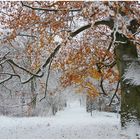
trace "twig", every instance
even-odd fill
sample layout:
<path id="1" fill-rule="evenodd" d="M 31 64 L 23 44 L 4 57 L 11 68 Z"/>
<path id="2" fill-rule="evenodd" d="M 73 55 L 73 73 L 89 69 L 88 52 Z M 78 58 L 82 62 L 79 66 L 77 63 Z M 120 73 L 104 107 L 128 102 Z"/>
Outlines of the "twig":
<path id="1" fill-rule="evenodd" d="M 12 90 L 8 88 L 8 87 L 4 85 L 4 83 L 1 85 L 10 92 L 10 96 L 11 96 Z"/>
<path id="2" fill-rule="evenodd" d="M 2 58 L 2 59 L 6 57 L 10 52 L 7 52 Z"/>
<path id="3" fill-rule="evenodd" d="M 33 35 L 23 34 L 17 34 L 17 36 L 24 36 L 28 37 L 37 38 L 37 37 Z"/>

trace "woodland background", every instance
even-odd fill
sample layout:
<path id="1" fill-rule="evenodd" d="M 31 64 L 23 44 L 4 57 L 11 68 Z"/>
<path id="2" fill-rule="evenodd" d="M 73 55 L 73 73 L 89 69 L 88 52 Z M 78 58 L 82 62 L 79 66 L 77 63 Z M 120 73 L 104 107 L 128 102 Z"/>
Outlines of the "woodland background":
<path id="1" fill-rule="evenodd" d="M 78 99 L 85 106 L 86 110 L 92 114 L 92 110 L 120 112 L 121 111 L 122 124 L 132 118 L 139 120 L 140 107 L 139 103 L 140 67 L 139 63 L 140 47 L 140 32 L 139 28 L 140 22 L 140 12 L 139 3 L 136 1 L 125 2 L 111 1 L 89 2 L 81 1 L 27 1 L 13 2 L 1 1 L 0 4 L 0 74 L 0 111 L 1 115 L 18 116 L 44 116 L 52 114 L 55 115 L 57 111 L 61 110 L 67 106 L 67 101 Z M 121 109 L 120 106 L 120 102 L 122 102 Z"/>

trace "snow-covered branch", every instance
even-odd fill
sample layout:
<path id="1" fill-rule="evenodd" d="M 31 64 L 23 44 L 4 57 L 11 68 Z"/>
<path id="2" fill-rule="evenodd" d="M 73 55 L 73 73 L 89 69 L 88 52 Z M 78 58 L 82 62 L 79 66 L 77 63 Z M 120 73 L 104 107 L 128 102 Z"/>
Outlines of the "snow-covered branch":
<path id="1" fill-rule="evenodd" d="M 81 9 L 61 9 L 47 8 L 33 7 L 29 5 L 24 3 L 24 2 L 21 1 L 22 6 L 26 7 L 33 10 L 42 11 L 55 12 L 61 11 L 65 11 L 76 12 L 81 11 Z"/>
<path id="2" fill-rule="evenodd" d="M 32 76 L 28 79 L 24 81 L 21 80 L 21 83 L 24 84 L 28 83 L 31 80 L 35 77 L 39 77 L 40 78 L 44 76 L 44 70 L 48 64 L 49 64 L 53 57 L 55 57 L 55 56 L 58 52 L 60 49 L 62 44 L 66 44 L 67 43 L 67 39 L 66 41 L 63 41 L 59 44 L 57 46 L 54 50 L 46 60 L 44 64 L 37 70 L 38 71 L 34 73 L 19 65 L 11 59 L 7 59 L 6 57 L 8 54 L 9 53 L 5 54 L 5 55 L 2 60 L 6 60 L 0 63 L 2 63 L 2 64 L 6 62 L 8 62 L 18 68 L 26 72 Z M 68 40 L 74 37 L 83 31 L 93 26 L 104 25 L 108 26 L 111 30 L 112 29 L 114 25 L 114 21 L 113 19 L 109 17 L 110 18 L 106 18 L 99 21 L 97 21 L 94 23 L 93 24 L 91 23 L 88 24 L 83 26 L 72 32 L 71 31 L 68 37 Z M 4 80 L 5 81 L 7 81 L 13 77 L 11 75 L 9 78 Z M 18 77 L 20 77 L 19 74 Z M 40 73 L 42 74 L 39 74 Z"/>

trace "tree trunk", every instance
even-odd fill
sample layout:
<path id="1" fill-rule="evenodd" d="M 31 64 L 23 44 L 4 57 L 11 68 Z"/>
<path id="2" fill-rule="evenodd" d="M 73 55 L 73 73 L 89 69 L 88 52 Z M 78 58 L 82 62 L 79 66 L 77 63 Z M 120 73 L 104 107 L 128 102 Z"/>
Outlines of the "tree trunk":
<path id="1" fill-rule="evenodd" d="M 32 111 L 31 115 L 35 115 L 34 112 L 36 107 L 36 103 L 37 97 L 36 99 L 37 95 L 36 97 L 36 89 L 35 91 L 36 86 L 35 88 L 36 80 L 34 77 L 31 81 L 31 106 L 30 106 Z"/>
<path id="2" fill-rule="evenodd" d="M 36 104 L 37 100 L 37 96 L 36 93 L 37 95 L 36 90 L 37 87 L 36 78 L 33 78 L 30 82 L 30 89 L 31 93 L 30 102 L 31 102 L 28 108 L 27 115 L 30 116 L 34 116 L 35 114 Z M 30 54 L 29 56 L 27 56 L 29 63 L 30 67 L 32 62 L 31 56 Z"/>
<path id="3" fill-rule="evenodd" d="M 120 79 L 121 83 L 121 123 L 122 127 L 126 126 L 126 124 L 132 122 L 132 121 L 136 122 L 140 122 L 140 86 L 134 86 L 127 84 L 124 80 L 123 82 L 122 77 L 125 71 L 128 67 L 131 62 L 132 64 L 132 59 L 134 60 L 135 58 L 135 61 L 138 57 L 136 46 L 133 42 L 129 41 L 124 35 L 118 33 L 116 36 L 117 41 L 121 41 L 121 43 L 119 43 L 115 44 L 115 52 L 117 65 L 119 72 L 121 80 Z M 122 43 L 125 42 L 127 43 Z"/>

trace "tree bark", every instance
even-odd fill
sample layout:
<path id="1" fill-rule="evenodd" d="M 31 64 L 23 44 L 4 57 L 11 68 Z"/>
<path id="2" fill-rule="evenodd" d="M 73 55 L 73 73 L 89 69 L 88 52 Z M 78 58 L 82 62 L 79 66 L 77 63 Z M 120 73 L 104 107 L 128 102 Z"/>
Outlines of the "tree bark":
<path id="1" fill-rule="evenodd" d="M 120 76 L 121 92 L 121 123 L 122 127 L 126 126 L 128 123 L 133 122 L 131 121 L 138 122 L 140 125 L 140 86 L 133 86 L 128 84 L 124 81 L 123 81 L 122 77 L 126 69 L 128 68 L 129 64 L 133 62 L 132 60 L 136 60 L 138 57 L 136 46 L 136 45 L 123 35 L 118 33 L 116 35 L 117 42 L 118 41 L 121 43 L 116 43 L 115 46 L 115 52 L 117 65 L 119 72 Z M 128 60 L 126 59 L 127 57 L 128 59 Z"/>

